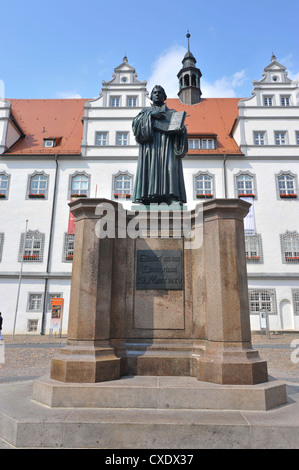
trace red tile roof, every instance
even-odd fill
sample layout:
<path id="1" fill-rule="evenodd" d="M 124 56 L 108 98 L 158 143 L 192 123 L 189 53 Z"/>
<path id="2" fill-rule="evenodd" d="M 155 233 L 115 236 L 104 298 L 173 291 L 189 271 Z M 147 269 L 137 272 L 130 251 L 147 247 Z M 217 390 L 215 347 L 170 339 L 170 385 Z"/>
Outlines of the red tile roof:
<path id="1" fill-rule="evenodd" d="M 12 155 L 69 154 L 80 155 L 83 132 L 82 118 L 84 113 L 84 103 L 88 100 L 84 99 L 10 99 L 12 117 L 23 132 L 25 136 L 21 137 L 14 145 L 5 152 L 6 155 Z M 188 150 L 189 155 L 206 154 L 204 155 L 231 154 L 241 155 L 241 151 L 235 141 L 230 135 L 233 124 L 238 114 L 238 98 L 208 98 L 195 105 L 189 106 L 181 103 L 179 99 L 167 99 L 168 107 L 180 111 L 185 110 L 187 114 L 186 123 L 189 137 L 217 135 L 217 148 L 212 150 Z M 50 148 L 44 148 L 43 143 L 45 138 L 58 138 L 56 147 Z"/>
<path id="2" fill-rule="evenodd" d="M 8 149 L 5 153 L 11 155 L 27 154 L 31 155 L 42 154 L 80 154 L 82 141 L 83 129 L 82 119 L 84 112 L 84 107 L 85 99 L 9 99 L 11 106 L 11 113 L 13 118 L 26 136 L 20 138 L 12 147 Z M 58 138 L 57 145 L 52 148 L 44 148 L 43 141 L 46 138 Z"/>
<path id="3" fill-rule="evenodd" d="M 201 150 L 189 149 L 188 154 L 212 154 L 234 154 L 238 155 L 242 154 L 234 139 L 230 135 L 234 122 L 238 115 L 238 103 L 241 98 L 210 98 L 204 99 L 199 103 L 192 106 L 181 103 L 179 99 L 167 99 L 167 106 L 178 111 L 186 111 L 187 115 L 185 123 L 186 123 L 188 135 L 189 137 L 202 136 L 206 136 L 217 134 L 217 148 L 212 150 Z"/>

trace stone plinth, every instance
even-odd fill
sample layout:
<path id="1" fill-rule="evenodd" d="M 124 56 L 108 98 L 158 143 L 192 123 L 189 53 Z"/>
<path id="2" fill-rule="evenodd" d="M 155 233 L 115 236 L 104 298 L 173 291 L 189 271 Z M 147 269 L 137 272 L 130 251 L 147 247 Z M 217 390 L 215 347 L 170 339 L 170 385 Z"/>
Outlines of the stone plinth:
<path id="1" fill-rule="evenodd" d="M 251 385 L 268 381 L 267 365 L 252 348 L 251 341 L 243 220 L 250 206 L 240 199 L 213 200 L 198 205 L 194 211 L 176 210 L 172 212 L 147 210 L 140 211 L 137 220 L 135 212 L 124 212 L 122 205 L 104 199 L 79 199 L 69 204 L 76 219 L 75 241 L 69 319 L 68 343 L 52 361 L 51 379 L 66 382 L 92 383 L 114 380 L 126 375 L 171 376 L 193 376 L 202 381 L 225 384 Z"/>
<path id="2" fill-rule="evenodd" d="M 257 385 L 222 385 L 199 381 L 192 377 L 153 377 L 129 376 L 116 381 L 104 382 L 93 384 L 83 384 L 79 383 L 71 384 L 62 383 L 52 380 L 47 375 L 35 381 L 33 391 L 33 399 L 53 408 L 89 408 L 112 409 L 199 410 L 270 410 L 287 402 L 285 383 L 278 381 L 271 381 Z"/>

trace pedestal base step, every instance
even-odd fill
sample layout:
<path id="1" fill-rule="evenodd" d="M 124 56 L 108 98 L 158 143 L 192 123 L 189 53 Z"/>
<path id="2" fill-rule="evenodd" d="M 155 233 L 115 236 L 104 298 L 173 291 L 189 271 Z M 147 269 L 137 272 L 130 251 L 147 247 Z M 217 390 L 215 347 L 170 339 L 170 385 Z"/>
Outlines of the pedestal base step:
<path id="1" fill-rule="evenodd" d="M 158 377 L 140 376 L 124 377 L 118 380 L 91 384 L 71 383 L 64 383 L 53 380 L 48 376 L 44 376 L 34 382 L 32 399 L 40 403 L 55 408 L 65 407 L 78 408 L 98 408 L 105 409 L 109 408 L 136 409 L 159 409 L 222 410 L 268 410 L 287 403 L 286 386 L 283 382 L 275 380 L 256 385 L 221 385 L 198 381 L 192 377 Z"/>

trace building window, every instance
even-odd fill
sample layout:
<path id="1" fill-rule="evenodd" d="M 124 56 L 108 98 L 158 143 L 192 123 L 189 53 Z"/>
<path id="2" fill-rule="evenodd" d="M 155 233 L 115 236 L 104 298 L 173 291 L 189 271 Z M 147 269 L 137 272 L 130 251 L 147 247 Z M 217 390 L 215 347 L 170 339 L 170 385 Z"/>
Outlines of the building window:
<path id="1" fill-rule="evenodd" d="M 282 261 L 284 263 L 291 264 L 295 264 L 299 263 L 299 233 L 296 231 L 291 232 L 286 230 L 285 234 L 281 234 L 280 237 L 281 241 Z"/>
<path id="2" fill-rule="evenodd" d="M 128 145 L 129 133 L 127 132 L 117 132 L 116 135 L 116 144 L 120 146 L 126 146 Z"/>
<path id="3" fill-rule="evenodd" d="M 113 197 L 117 199 L 122 198 L 126 199 L 130 199 L 132 194 L 133 182 L 133 176 L 127 172 L 123 173 L 117 173 L 119 174 L 113 176 Z"/>
<path id="4" fill-rule="evenodd" d="M 191 149 L 200 149 L 200 139 L 188 139 L 188 148 Z"/>
<path id="5" fill-rule="evenodd" d="M 203 199 L 210 198 L 214 197 L 214 177 L 208 172 L 199 172 L 198 174 L 194 176 L 194 198 L 197 199 Z"/>
<path id="6" fill-rule="evenodd" d="M 10 176 L 8 175 L 4 172 L 5 173 L 0 173 L 0 199 L 7 199 L 8 197 L 9 186 Z"/>
<path id="7" fill-rule="evenodd" d="M 26 241 L 25 239 L 25 235 L 23 232 L 21 235 L 20 247 L 19 252 L 18 261 L 21 262 L 23 255 L 23 262 L 42 262 L 43 258 L 45 239 L 45 235 L 41 233 L 37 230 L 38 231 L 28 231 L 26 234 Z M 24 245 L 25 242 L 25 247 Z"/>
<path id="8" fill-rule="evenodd" d="M 214 138 L 189 138 L 188 141 L 188 148 L 192 150 L 192 149 L 196 149 L 211 150 L 216 148 L 216 139 Z"/>
<path id="9" fill-rule="evenodd" d="M 3 249 L 4 241 L 4 235 L 5 237 L 4 233 L 0 233 L 0 263 L 2 260 Z"/>
<path id="10" fill-rule="evenodd" d="M 254 145 L 258 145 L 260 146 L 265 145 L 265 132 L 254 132 Z"/>
<path id="11" fill-rule="evenodd" d="M 290 106 L 290 96 L 281 96 L 281 106 Z"/>
<path id="12" fill-rule="evenodd" d="M 110 97 L 110 106 L 113 107 L 120 107 L 120 97 L 112 96 L 114 97 Z"/>
<path id="13" fill-rule="evenodd" d="M 90 176 L 85 173 L 74 173 L 76 174 L 70 176 L 70 192 L 69 196 L 72 197 L 88 197 L 89 193 L 89 186 Z"/>
<path id="14" fill-rule="evenodd" d="M 284 173 L 283 172 L 278 175 L 276 175 L 277 184 L 278 198 L 281 199 L 296 199 L 297 195 L 297 185 L 296 176 L 290 172 Z"/>
<path id="15" fill-rule="evenodd" d="M 33 199 L 46 199 L 48 195 L 48 177 L 46 174 L 42 173 L 35 173 L 29 177 L 28 192 L 28 198 Z"/>
<path id="16" fill-rule="evenodd" d="M 74 246 L 74 234 L 67 234 L 66 232 L 64 239 L 63 261 L 64 262 L 70 262 L 73 260 Z"/>
<path id="17" fill-rule="evenodd" d="M 236 196 L 239 197 L 256 197 L 255 178 L 255 176 L 248 172 L 246 173 L 240 173 L 236 175 L 235 176 L 235 180 Z"/>
<path id="18" fill-rule="evenodd" d="M 274 101 L 273 96 L 264 96 L 263 100 L 264 106 L 268 106 L 269 107 L 273 106 Z"/>
<path id="19" fill-rule="evenodd" d="M 38 330 L 38 320 L 36 319 L 28 319 L 27 326 L 27 332 L 31 333 L 39 331 Z"/>
<path id="20" fill-rule="evenodd" d="M 299 145 L 299 131 L 296 131 L 296 144 Z"/>
<path id="21" fill-rule="evenodd" d="M 96 145 L 99 146 L 104 146 L 108 145 L 108 132 L 96 132 Z"/>
<path id="22" fill-rule="evenodd" d="M 258 263 L 263 263 L 262 246 L 261 235 L 248 235 L 246 236 L 245 237 L 245 246 L 246 258 L 247 262 Z"/>
<path id="23" fill-rule="evenodd" d="M 292 289 L 293 304 L 294 314 L 295 315 L 299 315 L 299 289 Z"/>
<path id="24" fill-rule="evenodd" d="M 137 97 L 135 96 L 128 96 L 127 99 L 127 106 L 130 107 L 137 107 Z"/>
<path id="25" fill-rule="evenodd" d="M 274 289 L 249 289 L 249 304 L 250 314 L 255 314 L 259 315 L 260 312 L 268 312 L 268 314 L 277 314 L 276 301 L 276 295 Z"/>
<path id="26" fill-rule="evenodd" d="M 42 310 L 42 302 L 43 294 L 39 293 L 29 293 L 27 311 L 33 312 L 31 311 L 37 312 L 41 312 Z"/>
<path id="27" fill-rule="evenodd" d="M 287 135 L 286 131 L 278 131 L 280 132 L 275 132 L 275 144 L 278 145 L 286 145 L 287 143 Z"/>
<path id="28" fill-rule="evenodd" d="M 215 148 L 214 143 L 214 139 L 201 139 L 201 148 L 204 149 L 213 149 Z"/>
<path id="29" fill-rule="evenodd" d="M 56 139 L 43 139 L 43 144 L 44 148 L 51 148 L 55 147 Z"/>

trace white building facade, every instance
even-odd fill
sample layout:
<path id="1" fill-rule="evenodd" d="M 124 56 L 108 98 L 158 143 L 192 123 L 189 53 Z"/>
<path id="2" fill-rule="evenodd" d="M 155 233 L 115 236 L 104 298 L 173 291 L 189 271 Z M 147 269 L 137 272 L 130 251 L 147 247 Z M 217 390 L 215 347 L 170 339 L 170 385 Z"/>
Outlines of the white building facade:
<path id="1" fill-rule="evenodd" d="M 138 156 L 138 147 L 132 132 L 132 121 L 141 109 L 151 105 L 145 81 L 139 81 L 136 72 L 125 57 L 121 65 L 115 69 L 111 80 L 103 83 L 101 95 L 92 100 L 0 100 L 0 310 L 3 316 L 3 334 L 47 334 L 51 329 L 51 298 L 63 298 L 64 304 L 61 331 L 67 333 L 74 234 L 71 226 L 68 202 L 75 197 L 94 197 L 120 201 L 126 209 L 130 209 Z M 194 93 L 200 100 L 193 104 L 183 103 L 178 99 L 168 99 L 167 103 L 170 108 L 187 111 L 187 127 L 189 142 L 189 151 L 183 162 L 188 210 L 207 198 L 229 198 L 246 197 L 252 204 L 252 211 L 246 221 L 246 253 L 248 273 L 248 283 L 252 330 L 260 330 L 260 312 L 267 312 L 271 331 L 299 330 L 299 123 L 299 93 L 298 84 L 288 79 L 286 70 L 273 56 L 270 65 L 265 68 L 262 80 L 254 82 L 253 96 L 247 100 L 227 99 L 200 99 L 201 93 Z M 192 54 L 188 50 L 188 70 L 192 73 L 197 70 L 192 63 Z M 193 86 L 190 80 L 185 87 Z"/>

